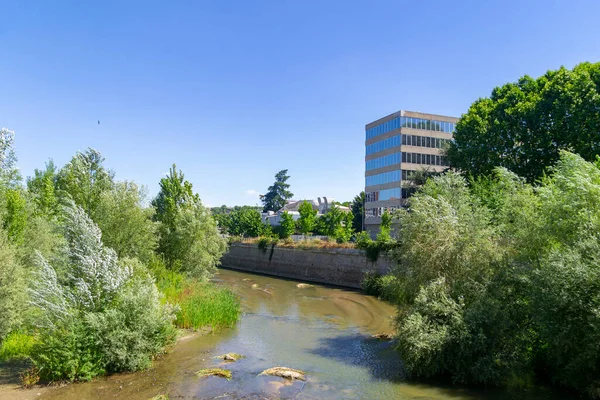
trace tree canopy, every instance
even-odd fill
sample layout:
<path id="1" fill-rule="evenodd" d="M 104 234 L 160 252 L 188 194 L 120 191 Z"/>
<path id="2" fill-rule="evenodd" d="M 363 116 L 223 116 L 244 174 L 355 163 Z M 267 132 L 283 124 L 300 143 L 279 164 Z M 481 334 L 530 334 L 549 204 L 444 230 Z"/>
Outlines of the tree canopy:
<path id="1" fill-rule="evenodd" d="M 578 154 L 588 161 L 593 161 L 600 152 L 600 92 L 600 63 L 587 63 L 578 64 L 572 71 L 562 67 L 558 70 L 550 71 L 536 79 L 526 76 L 513 83 L 508 83 L 493 90 L 489 98 L 481 98 L 474 102 L 457 123 L 454 139 L 448 150 L 448 156 L 451 166 L 475 176 L 490 174 L 495 167 L 504 167 L 533 183 L 543 175 L 545 168 L 553 165 L 557 162 L 561 150 L 568 150 Z"/>
<path id="2" fill-rule="evenodd" d="M 263 204 L 263 212 L 273 211 L 277 211 L 285 205 L 287 200 L 291 199 L 293 197 L 293 193 L 288 190 L 290 186 L 287 181 L 290 177 L 287 169 L 278 172 L 275 176 L 275 181 L 273 185 L 269 187 L 267 192 L 265 195 L 261 195 L 261 200 Z"/>

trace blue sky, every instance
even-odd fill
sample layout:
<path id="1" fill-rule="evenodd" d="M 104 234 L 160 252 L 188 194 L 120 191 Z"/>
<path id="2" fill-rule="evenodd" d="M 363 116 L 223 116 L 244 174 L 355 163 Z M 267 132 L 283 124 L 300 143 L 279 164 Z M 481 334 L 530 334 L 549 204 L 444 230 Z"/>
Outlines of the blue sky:
<path id="1" fill-rule="evenodd" d="M 0 1 L 0 125 L 16 131 L 16 148 L 22 173 L 28 177 L 50 157 L 61 166 L 77 151 L 91 146 L 101 151 L 119 179 L 133 180 L 148 186 L 151 195 L 156 195 L 159 180 L 173 162 L 182 169 L 205 203 L 212 205 L 258 204 L 257 192 L 264 192 L 280 169 L 289 169 L 291 189 L 296 198 L 332 197 L 348 201 L 364 187 L 364 124 L 400 109 L 460 116 L 476 98 L 489 95 L 493 87 L 526 75 L 537 76 L 563 65 L 569 68 L 582 61 L 600 62 L 600 0 L 445 1 L 363 1 L 308 0 L 155 2 L 151 1 L 57 1 Z"/>

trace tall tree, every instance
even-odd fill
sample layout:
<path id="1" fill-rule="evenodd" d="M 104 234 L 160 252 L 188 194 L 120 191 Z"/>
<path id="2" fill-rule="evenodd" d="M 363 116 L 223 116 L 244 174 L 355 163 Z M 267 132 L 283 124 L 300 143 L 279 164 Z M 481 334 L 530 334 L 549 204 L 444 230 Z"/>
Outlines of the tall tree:
<path id="1" fill-rule="evenodd" d="M 353 216 L 353 220 L 352 224 L 355 232 L 359 232 L 363 231 L 364 214 L 365 196 L 365 192 L 363 191 L 355 196 L 350 206 L 352 211 Z"/>
<path id="2" fill-rule="evenodd" d="M 192 184 L 186 180 L 182 171 L 178 171 L 174 163 L 168 176 L 161 179 L 160 184 L 160 191 L 151 204 L 156 208 L 155 219 L 160 222 L 159 229 L 159 243 L 158 250 L 164 257 L 169 268 L 182 271 L 186 273 L 202 279 L 207 278 L 213 271 L 226 249 L 226 242 L 220 235 L 215 221 L 210 211 L 203 206 L 198 195 L 193 193 Z"/>
<path id="3" fill-rule="evenodd" d="M 102 232 L 102 239 L 105 245 L 115 250 L 119 257 L 135 257 L 144 262 L 150 259 L 157 245 L 156 233 L 157 223 L 152 221 L 154 207 L 144 207 L 145 195 L 145 189 L 139 187 L 135 182 L 123 182 L 117 182 L 112 190 L 103 193 L 97 209 L 96 223 Z"/>
<path id="4" fill-rule="evenodd" d="M 36 206 L 36 211 L 41 214 L 47 216 L 52 216 L 57 214 L 58 210 L 58 201 L 55 188 L 57 175 L 57 169 L 52 160 L 49 159 L 44 170 L 35 169 L 34 176 L 27 179 L 27 186 L 28 190 L 34 197 L 34 202 Z"/>
<path id="5" fill-rule="evenodd" d="M 585 160 L 592 161 L 600 151 L 600 83 L 600 63 L 581 63 L 571 70 L 562 67 L 558 70 L 550 71 L 536 79 L 525 75 L 515 83 L 509 83 L 494 89 L 490 97 L 476 100 L 457 124 L 454 139 L 447 152 L 451 166 L 477 176 L 490 174 L 496 166 L 504 167 L 533 183 L 543 175 L 546 167 L 554 165 L 559 158 L 560 149 L 568 149 L 582 156 Z"/>
<path id="6" fill-rule="evenodd" d="M 294 234 L 295 230 L 295 222 L 292 215 L 285 211 L 280 216 L 280 225 L 279 234 L 280 238 L 285 239 L 289 237 Z"/>
<path id="7" fill-rule="evenodd" d="M 0 182 L 10 187 L 13 187 L 19 183 L 21 179 L 18 169 L 16 166 L 17 158 L 14 149 L 14 131 L 4 128 L 0 129 Z"/>
<path id="8" fill-rule="evenodd" d="M 112 188 L 114 183 L 114 172 L 106 169 L 103 164 L 105 159 L 100 152 L 89 147 L 84 153 L 79 152 L 72 158 L 70 162 L 63 167 L 58 174 L 57 183 L 61 195 L 69 197 L 89 215 L 94 220 L 96 216 L 96 210 L 99 204 L 102 194 Z"/>
<path id="9" fill-rule="evenodd" d="M 298 222 L 299 229 L 302 234 L 306 235 L 310 233 L 314 230 L 316 223 L 317 210 L 314 209 L 312 204 L 306 201 L 305 201 L 299 206 L 298 211 L 300 215 Z"/>
<path id="10" fill-rule="evenodd" d="M 288 190 L 290 186 L 287 181 L 290 177 L 287 169 L 278 172 L 275 176 L 275 181 L 273 185 L 269 187 L 267 192 L 265 195 L 261 195 L 261 200 L 263 204 L 263 212 L 273 211 L 277 211 L 285 205 L 287 200 L 293 198 L 293 193 Z"/>

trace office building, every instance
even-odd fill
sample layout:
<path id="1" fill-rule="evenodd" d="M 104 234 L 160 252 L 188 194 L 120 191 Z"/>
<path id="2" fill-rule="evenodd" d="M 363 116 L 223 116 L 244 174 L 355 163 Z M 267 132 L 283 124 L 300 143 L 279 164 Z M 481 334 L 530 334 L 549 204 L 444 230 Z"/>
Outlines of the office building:
<path id="1" fill-rule="evenodd" d="M 366 125 L 365 185 L 365 228 L 373 237 L 378 232 L 382 214 L 387 210 L 392 211 L 406 204 L 406 199 L 415 189 L 412 179 L 417 170 L 441 172 L 449 166 L 442 151 L 452 138 L 457 118 L 409 111 L 399 111 Z"/>

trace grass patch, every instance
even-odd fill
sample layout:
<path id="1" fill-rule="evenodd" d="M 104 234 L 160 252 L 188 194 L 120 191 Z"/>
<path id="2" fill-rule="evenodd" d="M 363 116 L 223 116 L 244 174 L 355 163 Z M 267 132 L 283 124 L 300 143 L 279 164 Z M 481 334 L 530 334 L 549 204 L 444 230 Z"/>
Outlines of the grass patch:
<path id="1" fill-rule="evenodd" d="M 180 273 L 167 269 L 162 261 L 158 260 L 149 267 L 156 279 L 157 286 L 164 295 L 164 301 L 178 306 L 175 323 L 178 328 L 189 329 L 211 328 L 216 331 L 221 328 L 233 326 L 239 319 L 241 312 L 239 297 L 227 288 L 210 283 L 189 278 Z"/>
<path id="2" fill-rule="evenodd" d="M 220 377 L 225 378 L 229 381 L 232 377 L 232 375 L 231 371 L 219 368 L 209 368 L 207 369 L 202 369 L 196 372 L 195 375 L 199 377 L 216 376 Z"/>
<path id="3" fill-rule="evenodd" d="M 14 332 L 7 336 L 0 346 L 0 361 L 5 361 L 15 359 L 24 359 L 29 357 L 36 340 L 33 336 L 22 333 Z"/>

